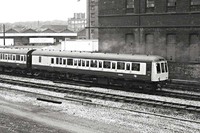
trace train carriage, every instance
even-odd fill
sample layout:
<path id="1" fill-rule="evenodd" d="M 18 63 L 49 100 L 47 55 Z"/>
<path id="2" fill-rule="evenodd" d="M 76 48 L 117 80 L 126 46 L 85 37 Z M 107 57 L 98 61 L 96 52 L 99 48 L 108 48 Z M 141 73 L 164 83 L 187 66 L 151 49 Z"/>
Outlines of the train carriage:
<path id="1" fill-rule="evenodd" d="M 163 57 L 151 55 L 133 55 L 123 54 L 99 53 L 77 52 L 57 51 L 37 50 L 32 53 L 33 62 L 32 60 L 32 70 L 39 72 L 47 72 L 45 73 L 52 72 L 61 73 L 68 77 L 70 76 L 78 78 L 85 77 L 89 78 L 89 80 L 95 80 L 99 83 L 107 84 L 111 82 L 119 83 L 120 82 L 124 83 L 124 81 L 128 81 L 128 84 L 136 84 L 140 82 L 145 84 L 148 83 L 156 83 L 156 85 L 162 81 L 166 81 L 168 78 L 168 72 L 167 61 Z"/>
<path id="2" fill-rule="evenodd" d="M 35 50 L 23 49 L 13 49 L 5 48 L 1 48 L 0 51 L 0 67 L 1 71 L 5 71 L 22 70 L 28 70 L 26 69 L 31 68 L 32 61 L 31 59 L 32 55 L 31 57 L 32 50 L 33 51 Z"/>

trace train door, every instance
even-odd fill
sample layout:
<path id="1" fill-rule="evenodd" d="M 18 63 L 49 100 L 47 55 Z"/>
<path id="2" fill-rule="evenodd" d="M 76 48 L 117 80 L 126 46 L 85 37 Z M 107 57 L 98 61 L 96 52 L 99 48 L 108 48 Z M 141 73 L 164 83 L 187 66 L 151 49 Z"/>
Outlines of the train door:
<path id="1" fill-rule="evenodd" d="M 27 54 L 27 58 L 26 63 L 27 69 L 32 69 L 32 52 L 36 50 L 34 49 L 32 50 L 30 50 Z"/>
<path id="2" fill-rule="evenodd" d="M 152 63 L 147 63 L 146 68 L 146 74 L 148 78 L 149 79 L 150 79 L 152 74 L 151 73 L 152 67 Z"/>

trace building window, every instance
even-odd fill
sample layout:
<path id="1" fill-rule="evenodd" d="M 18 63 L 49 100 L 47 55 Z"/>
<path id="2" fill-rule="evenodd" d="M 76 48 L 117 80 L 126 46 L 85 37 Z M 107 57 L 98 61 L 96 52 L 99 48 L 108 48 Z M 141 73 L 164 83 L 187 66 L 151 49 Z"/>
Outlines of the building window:
<path id="1" fill-rule="evenodd" d="M 167 3 L 167 12 L 175 12 L 176 10 L 176 0 L 168 0 Z"/>
<path id="2" fill-rule="evenodd" d="M 169 7 L 175 7 L 176 5 L 176 0 L 168 0 L 167 5 Z"/>
<path id="3" fill-rule="evenodd" d="M 146 10 L 147 14 L 149 12 L 154 12 L 155 2 L 154 0 L 146 0 Z"/>
<path id="4" fill-rule="evenodd" d="M 200 0 L 191 0 L 191 4 L 192 6 L 199 5 L 200 5 Z"/>
<path id="5" fill-rule="evenodd" d="M 126 8 L 134 8 L 134 0 L 127 0 Z"/>
<path id="6" fill-rule="evenodd" d="M 95 13 L 91 13 L 91 18 L 95 18 Z"/>
<path id="7" fill-rule="evenodd" d="M 126 13 L 134 13 L 134 0 L 126 0 Z"/>
<path id="8" fill-rule="evenodd" d="M 191 5 L 190 3 L 191 7 L 190 5 L 191 11 L 200 11 L 200 0 L 191 0 Z"/>
<path id="9" fill-rule="evenodd" d="M 154 8 L 155 4 L 155 1 L 153 0 L 146 0 L 146 7 L 149 8 Z"/>

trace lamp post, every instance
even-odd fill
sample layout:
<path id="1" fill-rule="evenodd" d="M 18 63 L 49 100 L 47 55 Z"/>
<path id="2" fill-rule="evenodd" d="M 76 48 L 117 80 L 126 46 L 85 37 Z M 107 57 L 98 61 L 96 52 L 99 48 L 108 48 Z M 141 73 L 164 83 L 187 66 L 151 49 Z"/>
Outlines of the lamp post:
<path id="1" fill-rule="evenodd" d="M 5 24 L 3 24 L 3 44 L 5 47 Z"/>
<path id="2" fill-rule="evenodd" d="M 88 0 L 88 39 L 90 39 L 90 0 Z"/>

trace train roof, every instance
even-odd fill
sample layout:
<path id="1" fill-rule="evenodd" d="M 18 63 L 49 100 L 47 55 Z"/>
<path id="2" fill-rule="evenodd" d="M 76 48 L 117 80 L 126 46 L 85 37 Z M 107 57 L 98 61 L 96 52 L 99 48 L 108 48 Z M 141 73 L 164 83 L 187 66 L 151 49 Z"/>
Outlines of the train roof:
<path id="1" fill-rule="evenodd" d="M 8 48 L 0 48 L 0 53 L 14 54 L 26 54 L 32 49 L 22 49 Z"/>
<path id="2" fill-rule="evenodd" d="M 125 54 L 107 53 L 89 52 L 79 52 L 61 51 L 43 50 L 37 50 L 33 52 L 32 55 L 44 56 L 61 57 L 75 58 L 88 59 L 108 60 L 123 61 L 136 61 L 149 62 L 165 60 L 163 57 L 155 55 L 139 55 Z"/>

